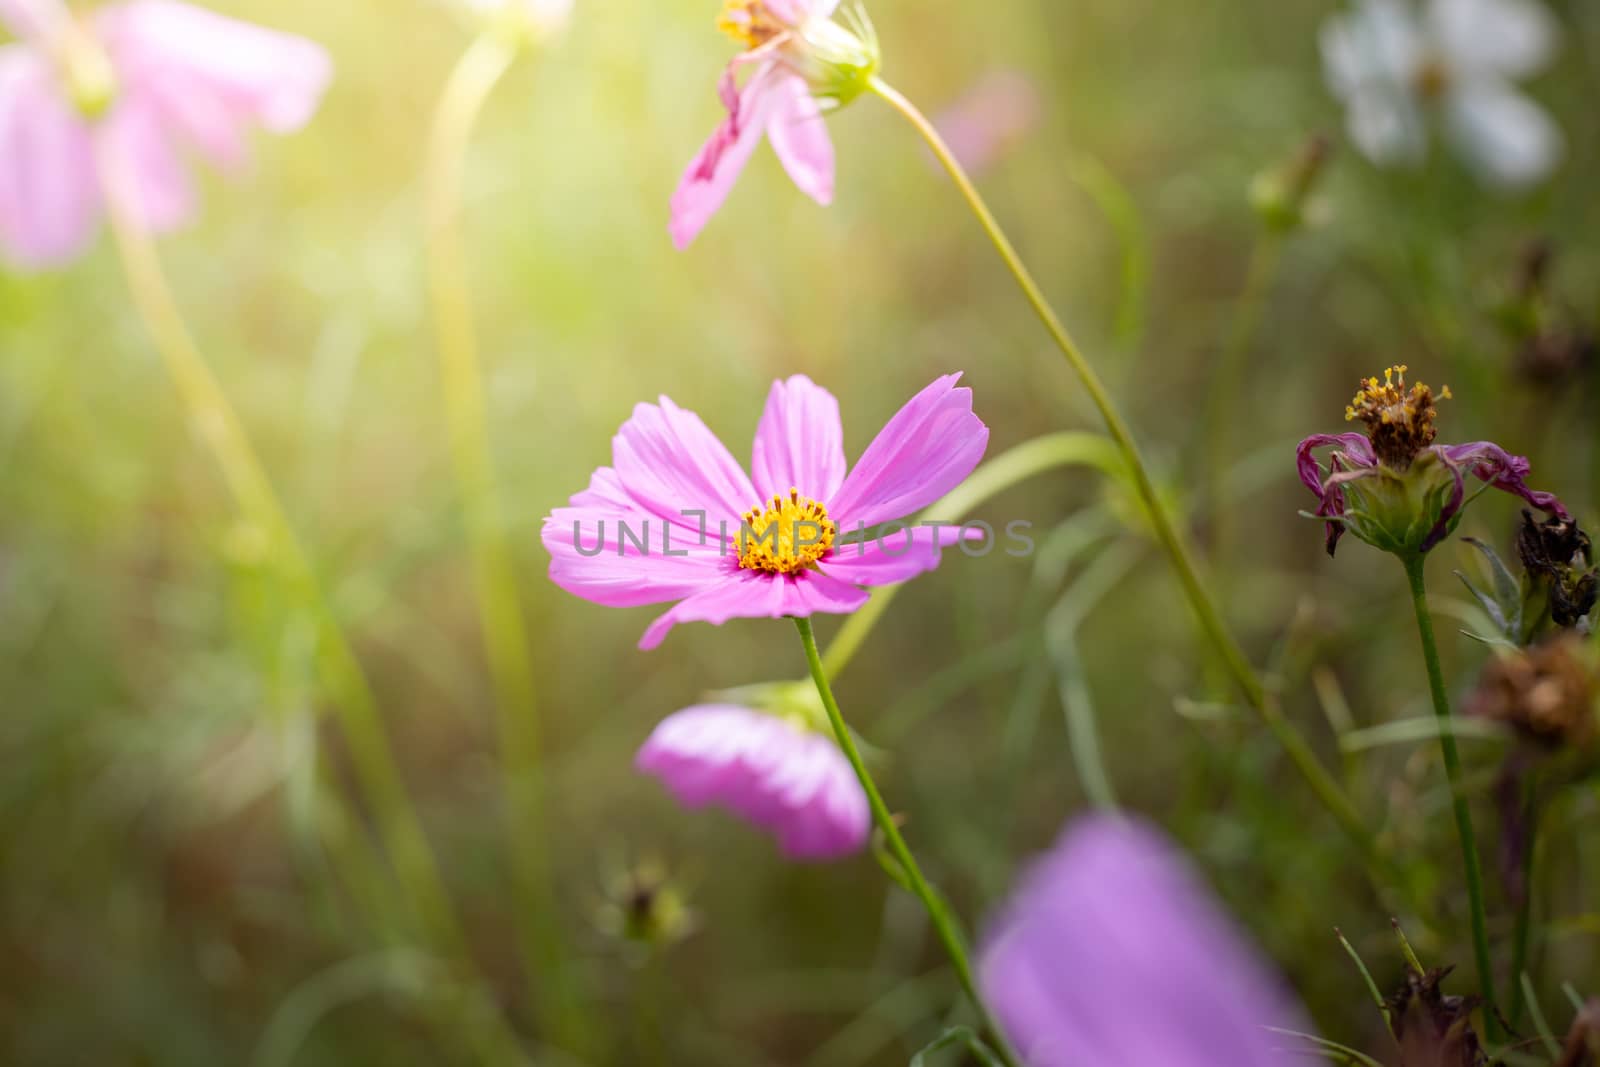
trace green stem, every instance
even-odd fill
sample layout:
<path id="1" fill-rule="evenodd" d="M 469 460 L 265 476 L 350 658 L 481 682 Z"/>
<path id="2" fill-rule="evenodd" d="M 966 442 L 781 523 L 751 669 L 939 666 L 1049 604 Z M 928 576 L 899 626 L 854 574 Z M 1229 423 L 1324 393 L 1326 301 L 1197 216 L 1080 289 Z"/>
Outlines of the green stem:
<path id="1" fill-rule="evenodd" d="M 1440 723 L 1440 743 L 1451 793 L 1453 810 L 1466 874 L 1474 952 L 1484 1004 L 1485 1036 L 1491 1041 L 1496 1039 L 1499 1029 L 1488 937 L 1481 865 L 1469 807 L 1463 784 L 1463 775 L 1425 587 L 1424 556 L 1413 555 L 1402 558 L 1409 583 L 1435 713 Z"/>
<path id="2" fill-rule="evenodd" d="M 1535 851 L 1539 813 L 1535 783 L 1529 781 L 1524 785 L 1523 806 L 1523 826 L 1526 836 L 1521 857 L 1521 894 L 1516 904 L 1511 975 L 1512 994 L 1509 1013 L 1509 1023 L 1513 1028 L 1518 1025 L 1525 1006 L 1525 999 L 1522 978 L 1527 967 L 1531 929 Z"/>
<path id="3" fill-rule="evenodd" d="M 556 1041 L 579 1051 L 586 1047 L 558 916 L 547 848 L 547 828 L 542 804 L 541 733 L 527 624 L 517 593 L 517 576 L 504 534 L 504 523 L 486 418 L 484 378 L 472 316 L 465 244 L 459 219 L 463 173 L 474 126 L 488 98 L 522 50 L 524 37 L 493 27 L 478 37 L 463 55 L 448 80 L 435 117 L 426 173 L 427 254 L 440 375 L 450 448 L 462 502 L 471 555 L 473 585 L 494 693 L 501 752 L 507 841 L 514 874 L 518 938 L 535 1018 L 546 1020 Z"/>
<path id="4" fill-rule="evenodd" d="M 1277 272 L 1283 245 L 1282 233 L 1268 229 L 1257 239 L 1251 254 L 1243 286 L 1236 303 L 1226 341 L 1218 359 L 1212 380 L 1205 423 L 1208 431 L 1203 476 L 1209 500 L 1223 500 L 1223 481 L 1230 464 L 1236 402 L 1244 387 L 1247 358 L 1259 329 L 1271 283 Z M 1212 510 L 1210 543 L 1213 548 L 1213 563 L 1229 544 L 1227 525 L 1231 509 L 1218 507 Z"/>
<path id="5" fill-rule="evenodd" d="M 1202 628 L 1246 701 L 1260 716 L 1325 807 L 1368 858 L 1375 857 L 1375 845 L 1360 815 L 1293 726 L 1288 722 L 1236 642 L 1201 581 L 1189 553 L 1161 499 L 1130 430 L 1099 377 L 1071 337 L 954 154 L 931 123 L 909 100 L 876 76 L 870 88 L 895 109 L 918 131 L 947 171 L 1034 310 L 1089 395 L 1122 457 L 1157 537 Z"/>
<path id="6" fill-rule="evenodd" d="M 132 211 L 125 176 L 109 153 L 100 152 L 97 159 L 104 185 L 110 223 L 133 301 L 188 411 L 193 431 L 214 456 L 241 516 L 266 538 L 274 560 L 317 627 L 320 647 L 319 664 L 348 745 L 352 764 L 388 855 L 429 940 L 470 972 L 474 968 L 464 932 L 458 923 L 423 826 L 410 801 L 369 683 L 341 628 L 240 419 L 194 341 L 171 290 L 152 241 Z M 499 1063 L 521 1060 L 513 1039 L 493 1024 L 474 1018 L 471 1029 L 479 1051 Z"/>
<path id="7" fill-rule="evenodd" d="M 1019 1067 L 1019 1061 L 1006 1045 L 1002 1034 L 995 1025 L 977 986 L 962 937 L 942 897 L 924 876 L 863 760 L 831 690 L 809 619 L 796 617 L 795 622 L 803 643 L 810 672 L 838 742 L 852 766 L 868 798 L 874 821 L 905 876 L 907 883 L 926 909 L 938 937 L 950 958 L 958 978 L 984 1025 L 999 1045 L 1002 1058 L 1009 1067 Z"/>

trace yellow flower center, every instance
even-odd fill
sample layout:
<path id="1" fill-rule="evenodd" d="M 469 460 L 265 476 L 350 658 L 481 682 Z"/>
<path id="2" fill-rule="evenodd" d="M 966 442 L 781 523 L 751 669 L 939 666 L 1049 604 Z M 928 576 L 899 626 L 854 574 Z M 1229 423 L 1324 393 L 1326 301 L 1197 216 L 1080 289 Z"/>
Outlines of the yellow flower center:
<path id="1" fill-rule="evenodd" d="M 1437 434 L 1434 422 L 1436 414 L 1435 400 L 1452 397 L 1447 386 L 1436 397 L 1428 385 L 1417 383 L 1407 389 L 1405 364 L 1385 369 L 1383 381 L 1374 376 L 1366 379 L 1346 410 L 1346 421 L 1364 421 L 1379 459 L 1398 470 L 1405 470 L 1419 453 L 1433 442 Z"/>
<path id="2" fill-rule="evenodd" d="M 759 47 L 788 29 L 767 7 L 763 0 L 725 0 L 723 10 L 717 21 L 718 28 L 746 47 L 752 49 Z"/>
<path id="3" fill-rule="evenodd" d="M 776 495 L 767 504 L 753 508 L 744 515 L 738 539 L 739 567 L 773 574 L 791 574 L 812 566 L 824 556 L 833 545 L 836 529 L 823 504 L 803 497 L 792 487 L 787 497 Z"/>

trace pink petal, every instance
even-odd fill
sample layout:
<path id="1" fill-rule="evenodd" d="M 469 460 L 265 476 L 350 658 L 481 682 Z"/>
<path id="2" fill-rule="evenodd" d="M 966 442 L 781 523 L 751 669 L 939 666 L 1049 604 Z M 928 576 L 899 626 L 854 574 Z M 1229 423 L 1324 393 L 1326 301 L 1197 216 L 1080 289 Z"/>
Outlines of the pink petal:
<path id="1" fill-rule="evenodd" d="M 9 27 L 16 36 L 24 40 L 39 41 L 49 39 L 56 27 L 68 18 L 69 14 L 63 0 L 0 0 L 0 27 Z"/>
<path id="2" fill-rule="evenodd" d="M 964 530 L 958 526 L 941 526 L 936 530 L 932 527 L 917 526 L 891 532 L 856 543 L 836 546 L 820 564 L 825 573 L 854 585 L 875 586 L 904 581 L 938 567 L 941 560 L 941 549 L 953 546 L 964 540 L 975 542 L 984 540 L 987 534 L 981 529 Z"/>
<path id="3" fill-rule="evenodd" d="M 801 374 L 784 381 L 774 382 L 756 432 L 751 469 L 754 483 L 762 501 L 797 488 L 802 496 L 825 503 L 835 495 L 847 472 L 837 398 Z"/>
<path id="4" fill-rule="evenodd" d="M 658 646 L 672 627 L 678 623 L 700 621 L 720 625 L 734 618 L 807 617 L 815 613 L 847 614 L 860 608 L 869 597 L 866 592 L 816 571 L 781 576 L 730 568 L 722 578 L 674 606 L 652 623 L 639 642 L 640 649 L 649 650 Z"/>
<path id="5" fill-rule="evenodd" d="M 135 0 L 103 10 L 97 24 L 130 94 L 147 98 L 163 117 L 218 166 L 231 169 L 245 162 L 245 133 L 252 124 L 280 134 L 297 130 L 312 117 L 331 78 L 331 62 L 323 47 L 305 39 L 216 14 L 175 0 Z"/>
<path id="6" fill-rule="evenodd" d="M 846 531 L 861 523 L 870 526 L 900 518 L 938 500 L 962 482 L 981 460 L 988 441 L 988 428 L 973 414 L 971 389 L 955 387 L 959 373 L 938 378 L 908 402 L 883 428 L 850 472 L 829 509 L 834 519 Z"/>
<path id="7" fill-rule="evenodd" d="M 704 705 L 684 709 L 664 719 L 641 748 L 634 763 L 639 770 L 655 775 L 689 808 L 720 804 L 774 834 L 786 855 L 796 859 L 834 859 L 860 850 L 870 830 L 870 813 L 865 796 L 845 757 L 831 740 L 778 718 L 735 705 Z"/>
<path id="8" fill-rule="evenodd" d="M 88 128 L 61 95 L 51 68 L 25 46 L 0 47 L 0 252 L 23 267 L 38 268 L 61 264 L 80 254 L 93 238 L 99 219 L 101 202 Z"/>
<path id="9" fill-rule="evenodd" d="M 701 543 L 683 530 L 640 510 L 625 511 L 612 507 L 571 507 L 556 509 L 545 521 L 540 537 L 551 556 L 549 575 L 554 583 L 571 594 L 612 608 L 661 603 L 688 597 L 722 580 L 733 561 L 724 557 L 717 543 Z M 631 536 L 625 535 L 619 524 L 625 524 Z"/>
<path id="10" fill-rule="evenodd" d="M 690 513 L 705 512 L 707 525 L 714 531 L 723 520 L 735 531 L 740 517 L 761 499 L 732 455 L 696 414 L 676 406 L 670 399 L 661 396 L 659 406 L 640 403 L 613 440 L 614 468 L 620 484 L 632 499 L 656 515 L 697 531 L 701 521 Z"/>
<path id="11" fill-rule="evenodd" d="M 819 102 L 811 93 L 806 81 L 797 75 L 784 75 L 774 83 L 771 93 L 774 100 L 767 124 L 768 138 L 785 169 L 799 189 L 824 207 L 832 203 L 835 178 L 835 154 Z"/>
<path id="12" fill-rule="evenodd" d="M 192 218 L 196 206 L 193 186 L 177 149 L 159 113 L 150 103 L 135 96 L 120 101 L 96 131 L 117 195 L 125 197 L 128 209 L 138 223 L 151 232 L 164 232 L 183 226 Z"/>
<path id="13" fill-rule="evenodd" d="M 772 98 L 770 92 L 774 68 L 770 63 L 759 68 L 740 93 L 734 86 L 732 65 L 723 76 L 719 89 L 728 114 L 686 169 L 671 200 L 669 231 L 678 250 L 687 248 L 722 205 L 752 154 L 763 132 Z"/>

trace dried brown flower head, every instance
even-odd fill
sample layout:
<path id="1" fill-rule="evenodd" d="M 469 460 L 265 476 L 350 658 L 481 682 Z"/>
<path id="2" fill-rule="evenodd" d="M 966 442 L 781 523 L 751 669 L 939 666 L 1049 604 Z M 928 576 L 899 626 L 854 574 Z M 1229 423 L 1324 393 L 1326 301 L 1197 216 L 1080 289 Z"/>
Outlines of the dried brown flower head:
<path id="1" fill-rule="evenodd" d="M 1548 588 L 1552 620 L 1559 626 L 1572 627 L 1592 611 L 1600 594 L 1600 581 L 1593 567 L 1592 546 L 1589 537 L 1574 521 L 1553 516 L 1543 522 L 1537 522 L 1531 513 L 1525 509 L 1517 540 L 1518 555 L 1530 576 Z"/>
<path id="2" fill-rule="evenodd" d="M 1471 1024 L 1471 1014 L 1477 1004 L 1477 998 L 1443 995 L 1439 986 L 1453 968 L 1432 969 L 1425 974 L 1409 971 L 1405 986 L 1389 999 L 1391 1030 L 1399 1046 L 1399 1058 L 1395 1067 L 1480 1067 L 1488 1063 Z"/>
<path id="3" fill-rule="evenodd" d="M 1467 705 L 1468 713 L 1512 725 L 1520 735 L 1550 746 L 1585 747 L 1593 741 L 1595 732 L 1595 705 L 1600 696 L 1600 678 L 1585 640 L 1574 633 L 1565 633 L 1510 655 L 1496 657 L 1489 663 Z"/>

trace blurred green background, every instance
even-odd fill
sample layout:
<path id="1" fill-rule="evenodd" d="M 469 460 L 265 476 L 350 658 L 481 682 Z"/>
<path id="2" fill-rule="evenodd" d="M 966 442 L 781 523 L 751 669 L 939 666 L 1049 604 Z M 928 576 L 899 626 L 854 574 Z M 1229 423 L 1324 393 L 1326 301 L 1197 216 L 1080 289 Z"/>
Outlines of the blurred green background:
<path id="1" fill-rule="evenodd" d="M 1256 720 L 1228 703 L 1164 563 L 1126 500 L 1092 472 L 1027 482 L 983 508 L 996 524 L 1024 518 L 1054 548 L 1030 559 L 955 557 L 907 589 L 837 685 L 847 717 L 881 750 L 880 780 L 930 873 L 973 927 L 1001 900 L 1019 863 L 1087 801 L 1059 690 L 1086 685 L 1110 782 L 1125 805 L 1155 817 L 1194 852 L 1234 911 L 1303 995 L 1324 1034 L 1361 1045 L 1378 1027 L 1359 978 L 1330 934 L 1342 926 L 1386 985 L 1400 974 L 1389 917 L 1398 913 L 1430 962 L 1467 964 L 1459 861 L 1435 746 L 1425 739 L 1363 748 L 1353 730 L 1427 713 L 1426 691 L 1399 565 L 1347 541 L 1336 562 L 1293 474 L 1292 444 L 1342 428 L 1357 377 L 1405 361 L 1416 378 L 1450 385 L 1442 436 L 1493 439 L 1534 459 L 1535 482 L 1595 518 L 1597 423 L 1592 367 L 1535 382 L 1495 319 L 1527 241 L 1555 238 L 1553 287 L 1583 325 L 1600 307 L 1600 12 L 1583 0 L 1553 4 L 1566 28 L 1552 72 L 1532 83 L 1569 138 L 1566 165 L 1546 185 L 1512 198 L 1484 192 L 1446 155 L 1416 173 L 1380 173 L 1341 145 L 1342 114 L 1323 86 L 1315 32 L 1334 4 L 872 0 L 888 79 L 933 114 L 995 69 L 1026 74 L 1042 100 L 1039 125 L 979 181 L 1128 413 L 1200 539 L 1222 529 L 1211 578 L 1257 662 L 1269 665 L 1289 713 L 1404 857 L 1416 891 L 1377 890 Z M 991 456 L 1050 430 L 1100 427 L 948 181 L 886 107 L 865 98 L 829 119 L 840 157 L 837 204 L 822 210 L 799 195 L 764 148 L 720 215 L 686 255 L 666 239 L 667 200 L 683 166 L 720 116 L 714 84 L 731 44 L 713 29 L 716 0 L 579 0 L 567 32 L 495 92 L 471 151 L 464 213 L 518 595 L 532 617 L 561 924 L 604 1038 L 595 1060 L 621 1064 L 899 1064 L 937 1033 L 957 987 L 911 898 L 892 890 L 870 856 L 820 868 L 787 865 L 764 836 L 718 812 L 685 813 L 630 766 L 657 719 L 712 689 L 802 676 L 789 628 L 761 622 L 679 628 L 659 651 L 633 648 L 652 610 L 609 610 L 567 597 L 545 580 L 539 521 L 609 459 L 609 438 L 637 402 L 665 394 L 699 412 L 741 458 L 774 377 L 806 372 L 839 396 L 853 457 L 904 400 L 938 374 L 962 369 L 992 430 Z M 319 822 L 327 784 L 353 798 L 339 734 L 309 665 L 307 626 L 265 572 L 131 307 L 109 243 L 69 270 L 40 278 L 0 274 L 0 1058 L 9 1064 L 444 1064 L 473 1062 L 404 934 L 333 890 Z M 496 742 L 425 297 L 420 178 L 428 116 L 471 31 L 448 7 L 413 0 L 219 0 L 210 6 L 325 42 L 339 73 L 319 117 L 297 137 L 261 142 L 247 181 L 205 183 L 204 222 L 161 245 L 185 313 L 264 456 L 370 677 L 475 953 L 513 1024 L 525 1031 Z M 1341 141 L 1319 193 L 1326 218 L 1284 248 L 1238 392 L 1226 478 L 1208 475 L 1203 412 L 1253 249 L 1264 232 L 1247 196 L 1257 174 L 1325 131 Z M 1549 875 L 1540 881 L 1539 994 L 1562 1003 L 1559 982 L 1600 983 L 1600 800 L 1592 786 L 1572 792 L 1547 823 Z M 653 955 L 616 937 L 602 920 L 619 872 L 656 860 L 696 917 L 694 932 Z M 1451 687 L 1468 686 L 1487 654 L 1441 617 Z M 1507 549 L 1516 501 L 1485 498 L 1462 528 Z M 1434 554 L 1431 581 L 1447 601 L 1470 550 L 1453 543 Z M 1500 747 L 1467 742 L 1472 780 L 1487 793 Z M 1480 823 L 1496 886 L 1492 814 Z"/>

